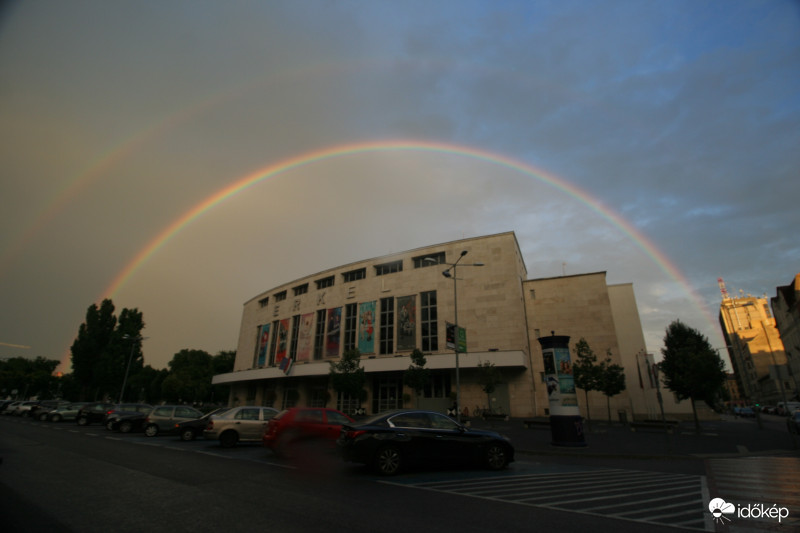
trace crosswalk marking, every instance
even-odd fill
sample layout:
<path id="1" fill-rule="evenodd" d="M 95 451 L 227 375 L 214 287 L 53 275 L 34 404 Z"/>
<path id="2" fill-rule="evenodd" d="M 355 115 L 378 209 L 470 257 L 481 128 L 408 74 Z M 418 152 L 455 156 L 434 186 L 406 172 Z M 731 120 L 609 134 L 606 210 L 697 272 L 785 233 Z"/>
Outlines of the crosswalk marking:
<path id="1" fill-rule="evenodd" d="M 581 470 L 486 477 L 460 480 L 403 482 L 398 484 L 417 488 L 505 502 L 650 524 L 668 525 L 700 530 L 706 530 L 705 508 L 706 490 L 704 476 L 613 469 L 587 468 Z"/>

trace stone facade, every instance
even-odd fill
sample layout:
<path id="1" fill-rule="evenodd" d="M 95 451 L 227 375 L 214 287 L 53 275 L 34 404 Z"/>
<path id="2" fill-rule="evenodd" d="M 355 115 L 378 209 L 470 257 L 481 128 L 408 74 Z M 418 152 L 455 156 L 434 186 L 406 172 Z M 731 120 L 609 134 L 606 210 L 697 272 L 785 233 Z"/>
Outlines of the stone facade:
<path id="1" fill-rule="evenodd" d="M 347 348 L 361 348 L 361 365 L 367 373 L 366 400 L 360 405 L 369 413 L 400 407 L 421 407 L 444 411 L 453 404 L 452 393 L 460 387 L 462 414 L 472 416 L 476 409 L 487 409 L 515 417 L 545 416 L 548 408 L 547 392 L 543 384 L 543 361 L 537 337 L 551 333 L 571 336 L 571 347 L 583 336 L 602 358 L 609 349 L 613 361 L 626 368 L 628 390 L 610 400 L 614 419 L 624 410 L 628 418 L 647 418 L 652 410 L 638 365 L 646 366 L 644 339 L 631 285 L 607 286 L 604 272 L 554 278 L 527 280 L 527 270 L 514 232 L 509 232 L 419 248 L 385 257 L 359 261 L 300 278 L 264 292 L 245 302 L 234 371 L 214 377 L 214 384 L 231 384 L 230 404 L 272 405 L 279 408 L 291 405 L 327 405 L 351 412 L 358 401 L 335 393 L 328 385 L 330 362 L 338 360 Z M 419 395 L 403 385 L 403 372 L 409 367 L 412 348 L 422 348 L 433 375 L 431 385 Z M 455 350 L 446 345 L 446 323 L 456 323 L 456 299 L 458 324 L 466 330 L 466 351 L 458 354 L 458 373 Z M 501 372 L 502 381 L 490 396 L 479 386 L 480 365 L 489 362 Z M 590 416 L 604 419 L 608 413 L 605 396 L 594 391 L 589 397 Z M 364 309 L 375 309 L 371 326 L 375 344 L 359 344 L 360 336 L 369 326 Z M 671 402 L 672 416 L 687 411 Z"/>

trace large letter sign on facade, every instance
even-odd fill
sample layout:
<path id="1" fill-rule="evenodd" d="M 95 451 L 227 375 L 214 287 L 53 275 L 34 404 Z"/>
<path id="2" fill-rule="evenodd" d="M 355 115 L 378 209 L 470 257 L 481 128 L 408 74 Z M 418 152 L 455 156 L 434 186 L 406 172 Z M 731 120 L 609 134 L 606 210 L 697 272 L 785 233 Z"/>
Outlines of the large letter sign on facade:
<path id="1" fill-rule="evenodd" d="M 578 406 L 569 348 L 569 336 L 553 336 L 537 338 L 543 350 L 544 370 L 549 403 L 550 421 L 552 436 L 552 444 L 563 446 L 586 446 L 581 417 Z"/>

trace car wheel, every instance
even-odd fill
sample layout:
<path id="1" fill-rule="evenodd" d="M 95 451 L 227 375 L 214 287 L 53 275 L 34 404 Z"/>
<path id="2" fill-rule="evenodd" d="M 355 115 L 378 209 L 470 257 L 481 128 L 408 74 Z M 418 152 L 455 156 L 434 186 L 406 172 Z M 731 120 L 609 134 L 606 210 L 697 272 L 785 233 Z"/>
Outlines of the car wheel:
<path id="1" fill-rule="evenodd" d="M 122 433 L 127 433 L 131 432 L 132 428 L 132 423 L 129 421 L 124 421 L 119 424 L 119 431 Z"/>
<path id="2" fill-rule="evenodd" d="M 82 426 L 88 425 L 88 418 L 84 417 L 80 417 L 76 419 L 77 425 Z"/>
<path id="3" fill-rule="evenodd" d="M 507 453 L 505 447 L 500 444 L 492 444 L 487 448 L 486 455 L 486 460 L 488 467 L 492 470 L 501 470 L 507 467 L 508 461 Z"/>
<path id="4" fill-rule="evenodd" d="M 60 422 L 62 418 L 61 415 L 57 414 L 51 416 L 50 419 L 50 421 L 55 422 Z"/>
<path id="5" fill-rule="evenodd" d="M 239 439 L 238 435 L 235 431 L 229 430 L 221 434 L 219 438 L 220 443 L 222 447 L 226 448 L 230 448 L 234 447 L 237 443 Z"/>
<path id="6" fill-rule="evenodd" d="M 191 441 L 195 439 L 195 434 L 194 430 L 190 428 L 185 428 L 187 429 L 182 429 L 180 433 L 180 437 L 182 441 Z"/>
<path id="7" fill-rule="evenodd" d="M 154 437 L 158 435 L 159 431 L 159 430 L 158 426 L 154 424 L 149 424 L 151 425 L 146 426 L 144 432 L 147 437 Z"/>
<path id="8" fill-rule="evenodd" d="M 402 457 L 399 449 L 395 446 L 389 445 L 379 449 L 375 455 L 373 467 L 379 474 L 388 476 L 397 474 L 400 470 L 402 465 Z"/>

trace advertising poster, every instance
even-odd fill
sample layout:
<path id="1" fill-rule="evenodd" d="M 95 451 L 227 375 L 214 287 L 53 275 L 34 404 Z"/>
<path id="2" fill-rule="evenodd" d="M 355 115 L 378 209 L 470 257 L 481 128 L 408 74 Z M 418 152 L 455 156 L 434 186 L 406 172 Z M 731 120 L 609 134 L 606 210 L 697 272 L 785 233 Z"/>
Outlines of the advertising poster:
<path id="1" fill-rule="evenodd" d="M 397 297 L 398 307 L 398 335 L 397 339 L 398 345 L 398 350 L 412 350 L 415 348 L 416 334 L 416 296 Z"/>
<path id="2" fill-rule="evenodd" d="M 270 324 L 265 324 L 260 327 L 259 337 L 257 362 L 256 366 L 261 367 L 265 366 L 266 362 L 267 350 L 269 342 L 269 336 Z"/>
<path id="3" fill-rule="evenodd" d="M 358 350 L 363 354 L 374 353 L 374 339 L 375 341 L 374 333 L 376 305 L 376 301 L 360 303 L 359 316 Z"/>
<path id="4" fill-rule="evenodd" d="M 341 321 L 342 307 L 328 309 L 326 346 L 325 357 L 339 357 L 340 345 Z"/>
<path id="5" fill-rule="evenodd" d="M 301 316 L 298 334 L 298 341 L 297 346 L 296 361 L 307 361 L 310 359 L 312 347 L 313 332 L 312 328 L 313 324 L 314 313 L 308 313 Z"/>
<path id="6" fill-rule="evenodd" d="M 287 353 L 287 344 L 289 329 L 289 319 L 283 319 L 278 322 L 277 341 L 275 359 L 275 365 L 278 366 Z"/>

